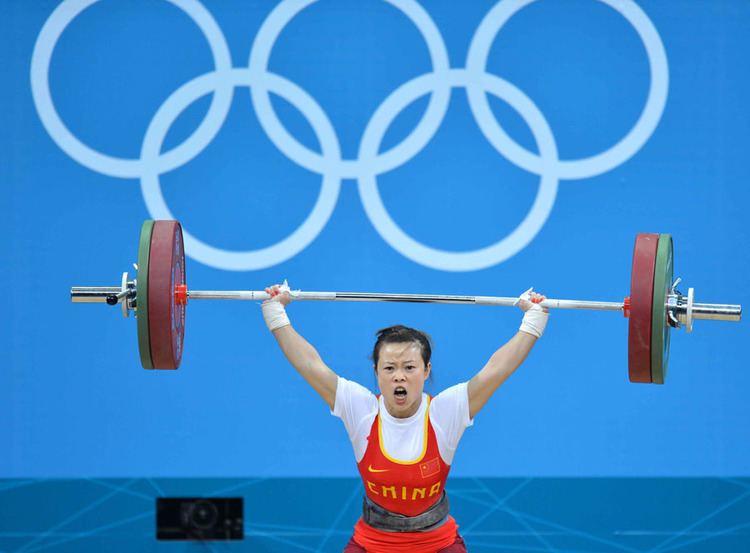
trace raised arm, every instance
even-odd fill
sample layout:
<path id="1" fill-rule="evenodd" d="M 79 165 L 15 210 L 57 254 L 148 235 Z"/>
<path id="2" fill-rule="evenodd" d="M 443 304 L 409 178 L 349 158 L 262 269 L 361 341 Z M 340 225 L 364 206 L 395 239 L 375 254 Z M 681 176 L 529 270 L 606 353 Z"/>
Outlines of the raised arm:
<path id="1" fill-rule="evenodd" d="M 265 290 L 274 297 L 263 302 L 262 308 L 264 318 L 268 327 L 272 332 L 287 360 L 318 393 L 332 410 L 334 406 L 338 377 L 323 361 L 316 349 L 293 328 L 286 314 L 285 308 L 292 300 L 287 288 L 276 285 Z"/>
<path id="2" fill-rule="evenodd" d="M 523 294 L 519 302 L 519 307 L 525 312 L 522 324 L 518 332 L 505 344 L 494 353 L 485 365 L 468 383 L 469 410 L 471 419 L 480 411 L 494 393 L 524 361 L 538 339 L 543 333 L 548 315 L 547 311 L 535 303 L 543 300 L 544 296 L 531 292 L 528 296 L 528 300 Z"/>

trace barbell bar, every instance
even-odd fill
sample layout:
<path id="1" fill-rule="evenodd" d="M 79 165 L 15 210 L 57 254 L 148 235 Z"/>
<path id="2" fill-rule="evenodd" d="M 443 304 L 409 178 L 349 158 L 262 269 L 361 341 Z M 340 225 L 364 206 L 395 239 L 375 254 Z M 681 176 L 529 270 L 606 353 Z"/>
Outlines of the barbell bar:
<path id="1" fill-rule="evenodd" d="M 516 306 L 518 297 L 481 296 L 353 292 L 302 291 L 289 290 L 293 300 L 312 301 L 385 302 L 410 303 L 427 303 L 500 306 Z M 71 288 L 72 303 L 105 303 L 116 305 L 132 292 L 116 287 L 79 286 Z M 222 300 L 263 301 L 271 297 L 264 291 L 201 291 L 184 289 L 186 291 L 176 290 L 176 296 L 186 294 L 188 300 Z M 741 320 L 741 305 L 728 304 L 692 303 L 692 319 L 735 321 Z M 538 303 L 543 307 L 557 309 L 575 309 L 601 311 L 624 311 L 628 302 L 586 301 L 582 300 L 548 299 Z M 687 303 L 685 297 L 680 295 L 680 303 L 673 308 L 678 317 L 681 326 L 687 322 Z M 128 312 L 136 310 L 133 301 L 128 308 Z M 128 281 L 131 286 L 135 286 L 135 281 Z"/>
<path id="2" fill-rule="evenodd" d="M 185 261 L 181 225 L 176 221 L 147 221 L 142 224 L 136 278 L 129 281 L 127 273 L 122 273 L 121 286 L 75 286 L 71 288 L 71 301 L 75 303 L 104 303 L 120 306 L 124 317 L 134 310 L 137 318 L 139 350 L 142 366 L 147 369 L 177 369 L 181 363 L 184 335 L 186 306 L 189 300 L 239 300 L 262 301 L 270 297 L 265 291 L 210 291 L 188 290 L 185 278 Z M 682 279 L 673 280 L 673 243 L 670 234 L 637 234 L 634 248 L 630 295 L 621 302 L 546 299 L 539 305 L 552 309 L 581 309 L 601 311 L 619 311 L 629 319 L 628 346 L 628 371 L 631 382 L 663 384 L 666 378 L 671 328 L 682 328 L 692 333 L 694 320 L 741 321 L 741 305 L 700 303 L 695 302 L 693 287 L 684 295 L 676 288 Z M 502 306 L 514 306 L 518 302 L 516 297 L 348 292 L 291 291 L 292 299 L 306 301 L 402 302 Z"/>

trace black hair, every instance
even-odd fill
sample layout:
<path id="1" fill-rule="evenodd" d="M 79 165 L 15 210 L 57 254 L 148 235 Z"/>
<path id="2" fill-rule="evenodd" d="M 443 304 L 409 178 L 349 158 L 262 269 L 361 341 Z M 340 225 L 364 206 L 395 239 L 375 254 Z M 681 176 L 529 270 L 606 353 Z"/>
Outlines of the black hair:
<path id="1" fill-rule="evenodd" d="M 372 357 L 375 367 L 377 367 L 380 350 L 383 344 L 388 343 L 408 343 L 413 342 L 420 346 L 422 357 L 426 368 L 431 358 L 431 339 L 425 332 L 401 325 L 396 325 L 381 329 L 376 332 L 377 339 L 373 349 Z"/>

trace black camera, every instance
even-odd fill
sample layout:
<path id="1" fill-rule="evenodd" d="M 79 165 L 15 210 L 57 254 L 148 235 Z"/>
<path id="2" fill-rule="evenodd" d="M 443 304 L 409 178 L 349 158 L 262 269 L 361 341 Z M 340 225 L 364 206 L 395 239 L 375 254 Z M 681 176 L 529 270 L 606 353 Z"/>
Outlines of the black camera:
<path id="1" fill-rule="evenodd" d="M 243 498 L 157 498 L 156 520 L 157 524 L 157 540 L 242 540 L 244 537 Z"/>

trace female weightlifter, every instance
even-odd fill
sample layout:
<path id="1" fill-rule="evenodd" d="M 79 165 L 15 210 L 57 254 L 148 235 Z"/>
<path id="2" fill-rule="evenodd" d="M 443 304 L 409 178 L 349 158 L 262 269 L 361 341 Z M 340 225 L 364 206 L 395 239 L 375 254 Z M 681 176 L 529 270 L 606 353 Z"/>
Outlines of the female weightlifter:
<path id="1" fill-rule="evenodd" d="M 363 386 L 338 376 L 325 364 L 314 347 L 294 330 L 284 309 L 293 300 L 286 284 L 265 288 L 271 298 L 262 303 L 263 318 L 290 363 L 327 403 L 333 415 L 342 419 L 353 446 L 358 468 L 364 485 L 363 515 L 355 525 L 354 533 L 343 553 L 459 553 L 467 551 L 455 520 L 450 515 L 445 485 L 456 448 L 463 433 L 499 386 L 520 366 L 544 330 L 549 313 L 538 304 L 544 297 L 529 290 L 520 296 L 517 304 L 525 312 L 519 331 L 504 345 L 494 353 L 484 367 L 468 382 L 454 385 L 432 398 L 422 391 L 431 370 L 431 346 L 428 338 L 423 332 L 400 325 L 378 331 L 372 357 L 380 394 L 376 396 Z"/>

